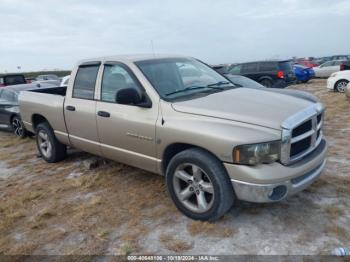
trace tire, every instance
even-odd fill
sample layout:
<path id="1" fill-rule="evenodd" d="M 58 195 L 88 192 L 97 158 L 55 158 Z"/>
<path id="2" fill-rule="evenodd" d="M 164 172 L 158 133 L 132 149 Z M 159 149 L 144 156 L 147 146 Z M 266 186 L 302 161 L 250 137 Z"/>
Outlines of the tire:
<path id="1" fill-rule="evenodd" d="M 261 84 L 266 87 L 269 88 L 271 88 L 273 86 L 273 82 L 271 80 L 267 79 L 264 79 L 260 81 L 260 85 Z"/>
<path id="2" fill-rule="evenodd" d="M 20 117 L 18 116 L 14 116 L 11 120 L 11 126 L 12 130 L 17 137 L 23 139 L 23 138 L 27 137 L 28 134 Z"/>
<path id="3" fill-rule="evenodd" d="M 334 87 L 334 90 L 337 92 L 344 93 L 347 85 L 349 82 L 348 80 L 344 79 L 337 81 Z"/>
<path id="4" fill-rule="evenodd" d="M 166 182 L 169 193 L 177 208 L 184 214 L 190 218 L 195 220 L 210 221 L 215 221 L 225 214 L 232 206 L 235 198 L 234 191 L 228 175 L 222 163 L 211 154 L 201 149 L 193 148 L 179 153 L 172 158 L 167 168 L 166 175 Z"/>
<path id="5" fill-rule="evenodd" d="M 49 163 L 53 163 L 58 162 L 66 158 L 66 146 L 58 141 L 50 125 L 46 122 L 39 124 L 36 129 L 36 141 L 38 150 L 45 161 Z"/>

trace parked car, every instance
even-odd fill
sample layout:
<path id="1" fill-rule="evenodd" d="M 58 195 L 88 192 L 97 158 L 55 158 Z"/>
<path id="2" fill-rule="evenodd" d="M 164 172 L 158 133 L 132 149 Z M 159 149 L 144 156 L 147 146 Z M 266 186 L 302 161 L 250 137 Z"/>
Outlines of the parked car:
<path id="1" fill-rule="evenodd" d="M 319 64 L 320 65 L 324 63 L 329 61 L 340 60 L 347 61 L 345 60 L 350 60 L 350 56 L 348 55 L 333 55 L 335 56 L 330 56 L 322 57 L 315 59 L 315 62 Z"/>
<path id="2" fill-rule="evenodd" d="M 346 71 L 341 71 L 331 74 L 331 75 L 327 80 L 327 87 L 328 89 L 343 93 L 345 90 L 347 85 L 350 81 L 350 70 L 344 70 Z"/>
<path id="3" fill-rule="evenodd" d="M 313 68 L 313 69 L 315 73 L 315 77 L 324 78 L 328 78 L 332 73 L 340 71 L 343 68 L 344 60 L 332 60 L 334 61 L 329 61 L 324 63 L 319 66 Z"/>
<path id="4" fill-rule="evenodd" d="M 36 81 L 43 81 L 54 80 L 58 81 L 60 80 L 58 76 L 53 74 L 50 74 L 46 75 L 39 75 L 36 77 Z"/>
<path id="5" fill-rule="evenodd" d="M 19 98 L 23 122 L 28 130 L 36 133 L 38 149 L 43 159 L 50 163 L 60 161 L 66 157 L 66 145 L 153 172 L 165 175 L 167 188 L 177 208 L 190 218 L 201 220 L 214 220 L 219 218 L 231 208 L 235 199 L 256 202 L 273 202 L 281 200 L 304 189 L 317 179 L 324 167 L 327 148 L 327 144 L 322 134 L 324 108 L 322 104 L 263 90 L 237 87 L 210 67 L 194 58 L 177 56 L 145 55 L 108 57 L 83 60 L 74 68 L 68 86 L 22 92 Z M 185 84 L 185 77 L 192 79 L 197 78 L 198 82 Z M 181 75 L 180 68 L 192 68 L 197 70 L 186 70 L 186 76 Z M 187 74 L 193 72 L 193 77 Z"/>
<path id="6" fill-rule="evenodd" d="M 284 88 L 290 84 L 294 83 L 296 80 L 291 64 L 289 60 L 285 61 L 269 61 L 251 62 L 238 64 L 231 66 L 228 70 L 228 74 L 238 75 L 242 75 L 252 79 L 258 82 L 266 87 L 280 88 Z"/>
<path id="7" fill-rule="evenodd" d="M 345 60 L 347 61 L 343 61 L 340 66 L 340 71 L 346 70 L 350 70 L 350 60 Z"/>
<path id="8" fill-rule="evenodd" d="M 306 83 L 311 79 L 314 77 L 315 77 L 315 73 L 313 69 L 311 68 L 306 67 L 302 65 L 294 64 L 293 67 L 294 73 L 296 77 L 297 81 L 304 83 Z"/>
<path id="9" fill-rule="evenodd" d="M 0 124 L 5 125 L 13 130 L 14 134 L 20 138 L 24 138 L 27 134 L 27 132 L 21 120 L 18 102 L 18 96 L 21 91 L 29 90 L 33 90 L 48 86 L 43 86 L 39 84 L 23 84 L 21 85 L 15 85 L 4 87 L 0 89 Z"/>
<path id="10" fill-rule="evenodd" d="M 315 67 L 319 65 L 315 59 L 313 58 L 300 58 L 293 61 L 296 63 L 302 65 L 308 68 L 312 68 Z"/>
<path id="11" fill-rule="evenodd" d="M 70 76 L 70 75 L 63 77 L 61 80 L 60 86 L 67 86 L 69 82 Z"/>
<path id="12" fill-rule="evenodd" d="M 47 75 L 40 75 L 36 77 L 35 82 L 38 83 L 47 84 L 47 83 L 55 85 L 60 85 L 61 81 L 61 79 L 57 76 L 53 74 L 49 74 Z"/>
<path id="13" fill-rule="evenodd" d="M 5 75 L 1 75 L 0 78 L 0 87 L 8 86 L 13 85 L 26 84 L 27 82 L 24 76 L 25 75 L 19 74 L 7 74 Z"/>
<path id="14" fill-rule="evenodd" d="M 255 81 L 246 77 L 239 75 L 234 75 L 226 74 L 225 76 L 234 84 L 239 87 L 243 87 L 256 89 L 260 89 L 265 91 L 278 93 L 295 97 L 307 100 L 315 103 L 319 102 L 318 98 L 311 94 L 307 92 L 299 90 L 291 89 L 283 89 L 267 88 Z"/>

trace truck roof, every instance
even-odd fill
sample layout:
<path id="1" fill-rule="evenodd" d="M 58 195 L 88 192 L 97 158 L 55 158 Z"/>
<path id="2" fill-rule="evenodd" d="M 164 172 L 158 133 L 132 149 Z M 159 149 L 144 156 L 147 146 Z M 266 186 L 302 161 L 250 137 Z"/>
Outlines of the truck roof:
<path id="1" fill-rule="evenodd" d="M 129 55 L 122 55 L 108 56 L 92 58 L 80 60 L 78 63 L 80 65 L 85 63 L 96 62 L 117 61 L 133 62 L 147 60 L 161 59 L 168 58 L 178 58 L 183 57 L 181 58 L 185 58 L 187 57 L 182 55 L 166 54 L 131 54 Z"/>

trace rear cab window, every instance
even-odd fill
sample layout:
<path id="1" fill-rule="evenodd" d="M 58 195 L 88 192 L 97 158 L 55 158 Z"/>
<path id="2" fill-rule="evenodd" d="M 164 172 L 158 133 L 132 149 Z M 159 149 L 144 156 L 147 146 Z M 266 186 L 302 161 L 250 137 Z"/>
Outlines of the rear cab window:
<path id="1" fill-rule="evenodd" d="M 101 64 L 97 64 L 93 65 L 83 65 L 79 67 L 74 83 L 72 97 L 75 98 L 93 100 L 94 98 L 95 88 L 97 76 L 100 65 Z"/>

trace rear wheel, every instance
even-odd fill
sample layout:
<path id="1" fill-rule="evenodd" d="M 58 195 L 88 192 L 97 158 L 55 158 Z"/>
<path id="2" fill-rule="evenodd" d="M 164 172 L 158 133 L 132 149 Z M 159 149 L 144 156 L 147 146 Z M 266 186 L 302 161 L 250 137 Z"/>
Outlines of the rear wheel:
<path id="1" fill-rule="evenodd" d="M 41 123 L 37 126 L 36 131 L 36 139 L 38 151 L 39 151 L 43 159 L 48 162 L 51 163 L 57 162 L 63 160 L 66 156 L 66 146 L 59 142 L 55 136 L 55 135 L 50 125 L 46 122 L 45 123 Z"/>
<path id="2" fill-rule="evenodd" d="M 264 79 L 259 82 L 264 86 L 268 88 L 271 88 L 273 85 L 272 81 L 268 79 Z"/>
<path id="3" fill-rule="evenodd" d="M 342 79 L 344 80 L 340 80 L 336 82 L 335 87 L 334 86 L 335 91 L 342 93 L 344 93 L 347 85 L 349 82 L 348 80 Z"/>
<path id="4" fill-rule="evenodd" d="M 25 138 L 27 135 L 27 131 L 26 131 L 22 121 L 21 120 L 19 116 L 14 116 L 11 121 L 11 126 L 14 133 L 17 137 L 21 138 Z"/>
<path id="5" fill-rule="evenodd" d="M 209 153 L 200 149 L 192 148 L 179 153 L 170 161 L 166 174 L 166 181 L 168 190 L 177 208 L 187 216 L 196 220 L 207 220 L 212 221 L 216 220 L 226 213 L 232 206 L 234 199 L 234 193 L 232 185 L 228 175 L 221 162 Z"/>

